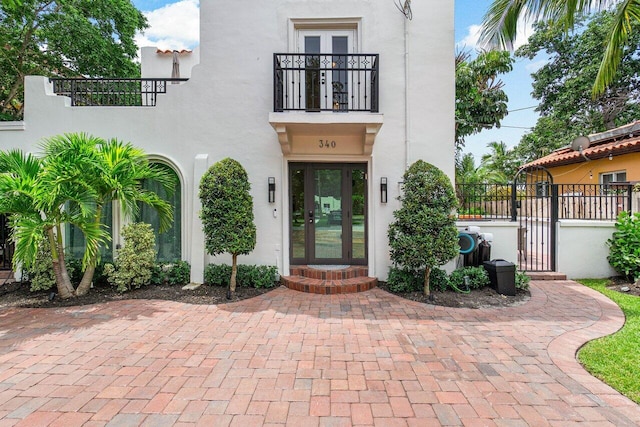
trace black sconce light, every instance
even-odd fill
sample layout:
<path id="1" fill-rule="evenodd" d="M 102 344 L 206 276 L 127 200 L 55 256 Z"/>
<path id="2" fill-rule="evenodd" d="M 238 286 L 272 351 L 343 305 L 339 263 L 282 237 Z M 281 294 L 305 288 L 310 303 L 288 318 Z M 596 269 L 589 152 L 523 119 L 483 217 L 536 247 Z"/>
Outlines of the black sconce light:
<path id="1" fill-rule="evenodd" d="M 387 203 L 388 198 L 387 197 L 387 189 L 388 187 L 387 182 L 387 178 L 385 177 L 381 177 L 380 184 L 381 199 L 381 203 Z"/>
<path id="2" fill-rule="evenodd" d="M 275 177 L 269 177 L 268 180 L 268 202 L 270 203 L 274 203 L 275 201 L 275 192 L 276 188 L 275 181 Z"/>

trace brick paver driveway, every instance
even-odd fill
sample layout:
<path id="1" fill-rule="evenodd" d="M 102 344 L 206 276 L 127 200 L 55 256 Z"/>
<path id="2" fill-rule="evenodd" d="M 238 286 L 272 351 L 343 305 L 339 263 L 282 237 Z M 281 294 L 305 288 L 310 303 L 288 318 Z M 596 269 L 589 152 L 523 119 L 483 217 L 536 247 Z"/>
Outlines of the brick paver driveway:
<path id="1" fill-rule="evenodd" d="M 407 302 L 378 289 L 359 294 L 332 296 L 304 294 L 282 288 L 252 300 L 222 306 L 197 306 L 170 302 L 136 300 L 65 309 L 11 309 L 0 313 L 0 425 L 119 426 L 139 425 L 158 426 L 170 425 L 241 426 L 263 425 L 320 426 L 359 425 L 451 425 L 566 426 L 574 424 L 623 426 L 640 424 L 640 408 L 586 373 L 575 361 L 575 350 L 586 340 L 616 331 L 623 323 L 622 312 L 606 298 L 571 281 L 532 283 L 532 300 L 525 305 L 506 309 L 452 309 Z"/>

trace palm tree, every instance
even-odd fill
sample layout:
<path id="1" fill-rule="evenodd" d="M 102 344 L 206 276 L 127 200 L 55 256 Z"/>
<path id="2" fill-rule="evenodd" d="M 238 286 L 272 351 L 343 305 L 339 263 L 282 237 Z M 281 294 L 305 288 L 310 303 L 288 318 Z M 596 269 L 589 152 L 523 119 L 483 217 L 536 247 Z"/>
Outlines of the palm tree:
<path id="1" fill-rule="evenodd" d="M 20 265 L 28 268 L 35 262 L 38 246 L 43 239 L 47 239 L 50 246 L 58 294 L 64 299 L 74 296 L 74 289 L 66 269 L 62 236 L 62 227 L 65 223 L 77 225 L 85 236 L 88 243 L 94 246 L 100 244 L 102 238 L 101 231 L 85 220 L 94 213 L 93 201 L 95 196 L 91 188 L 85 185 L 79 172 L 70 165 L 62 168 L 56 163 L 34 157 L 19 150 L 0 151 L 0 212 L 11 215 L 12 237 L 15 242 L 14 268 Z M 65 209 L 65 205 L 73 203 L 74 209 Z"/>
<path id="2" fill-rule="evenodd" d="M 606 47 L 592 91 L 594 96 L 601 95 L 613 80 L 622 57 L 624 47 L 629 38 L 633 21 L 640 21 L 640 1 L 636 0 L 574 0 L 570 1 L 560 0 L 494 0 L 484 18 L 481 38 L 482 42 L 511 49 L 516 37 L 518 21 L 521 17 L 527 20 L 542 20 L 556 22 L 567 30 L 572 28 L 578 15 L 604 9 L 613 4 L 614 16 L 606 42 Z"/>
<path id="3" fill-rule="evenodd" d="M 105 140 L 81 133 L 61 136 L 50 139 L 45 147 L 46 158 L 62 159 L 62 165 L 70 158 L 75 158 L 75 167 L 82 172 L 86 186 L 90 187 L 95 196 L 94 203 L 95 209 L 92 216 L 89 220 L 92 224 L 92 229 L 101 229 L 103 240 L 86 239 L 86 248 L 83 263 L 85 270 L 81 281 L 75 291 L 76 295 L 85 295 L 90 288 L 98 261 L 100 244 L 109 238 L 108 231 L 101 227 L 101 218 L 104 207 L 115 200 L 119 201 L 125 215 L 132 218 L 138 214 L 140 203 L 148 205 L 157 211 L 160 221 L 160 232 L 164 231 L 171 227 L 173 218 L 172 207 L 152 191 L 145 190 L 142 186 L 143 180 L 153 180 L 160 183 L 167 193 L 171 194 L 174 190 L 176 183 L 171 175 L 165 169 L 149 163 L 144 151 L 116 139 Z"/>

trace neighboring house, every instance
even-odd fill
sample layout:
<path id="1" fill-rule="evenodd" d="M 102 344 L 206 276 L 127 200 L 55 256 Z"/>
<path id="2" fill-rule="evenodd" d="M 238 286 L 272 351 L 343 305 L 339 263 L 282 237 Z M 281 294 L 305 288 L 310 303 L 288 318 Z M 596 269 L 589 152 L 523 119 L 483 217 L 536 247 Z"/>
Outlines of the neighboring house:
<path id="1" fill-rule="evenodd" d="M 175 172 L 181 187 L 171 202 L 175 208 L 175 226 L 158 242 L 163 259 L 181 258 L 192 264 L 192 281 L 202 282 L 204 266 L 213 259 L 206 254 L 200 220 L 199 181 L 209 166 L 227 156 L 236 159 L 246 168 L 251 182 L 258 244 L 251 254 L 239 260 L 243 263 L 277 265 L 280 274 L 288 275 L 293 264 L 361 265 L 368 267 L 368 275 L 386 278 L 390 263 L 386 229 L 393 218 L 403 173 L 408 165 L 421 158 L 440 168 L 454 179 L 454 59 L 453 2 L 430 0 L 411 3 L 413 20 L 407 19 L 393 1 L 349 0 L 253 0 L 240 2 L 203 1 L 200 5 L 201 33 L 199 50 L 171 52 L 143 49 L 142 81 L 57 81 L 31 76 L 26 78 L 24 122 L 0 123 L 0 147 L 37 152 L 37 144 L 42 138 L 69 132 L 86 132 L 102 137 L 126 140 L 147 151 L 152 161 L 162 163 Z M 113 248 L 123 243 L 119 233 L 124 220 L 116 208 L 104 219 L 113 229 Z M 66 245 L 81 248 L 81 237 L 69 230 Z M 177 63 L 182 81 L 166 81 L 176 74 Z M 151 212 L 143 212 L 141 219 L 154 222 Z M 224 255 L 215 262 L 229 262 Z"/>
<path id="2" fill-rule="evenodd" d="M 521 170 L 533 167 L 545 167 L 552 176 L 554 184 L 591 184 L 632 183 L 640 181 L 640 120 L 633 123 L 600 133 L 589 135 L 582 145 L 583 149 L 579 149 L 580 141 L 576 144 L 577 150 L 570 146 L 559 149 L 546 156 L 542 157 L 522 166 Z"/>

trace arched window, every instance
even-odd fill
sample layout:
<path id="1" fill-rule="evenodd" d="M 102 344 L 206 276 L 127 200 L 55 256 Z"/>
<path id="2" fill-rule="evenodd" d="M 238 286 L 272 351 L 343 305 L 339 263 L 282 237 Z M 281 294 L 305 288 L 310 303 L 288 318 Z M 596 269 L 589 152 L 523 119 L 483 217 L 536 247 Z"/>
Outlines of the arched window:
<path id="1" fill-rule="evenodd" d="M 168 195 L 160 184 L 153 180 L 145 180 L 142 185 L 144 189 L 152 191 L 171 205 L 173 209 L 173 224 L 171 228 L 163 233 L 159 233 L 159 223 L 157 211 L 147 205 L 141 204 L 137 221 L 151 224 L 156 236 L 157 261 L 173 261 L 181 259 L 181 192 L 180 181 L 176 173 L 173 168 L 163 163 L 156 163 L 157 166 L 166 169 L 166 171 L 174 176 L 177 185 L 173 194 Z"/>
<path id="2" fill-rule="evenodd" d="M 66 254 L 75 259 L 82 259 L 85 252 L 85 239 L 83 234 L 79 228 L 72 224 L 68 224 L 65 228 L 65 250 Z M 113 216 L 112 203 L 107 203 L 102 210 L 101 223 L 106 230 L 113 236 L 112 230 L 113 222 Z M 100 257 L 102 261 L 109 262 L 113 261 L 113 244 L 112 240 L 109 240 L 100 247 Z"/>

